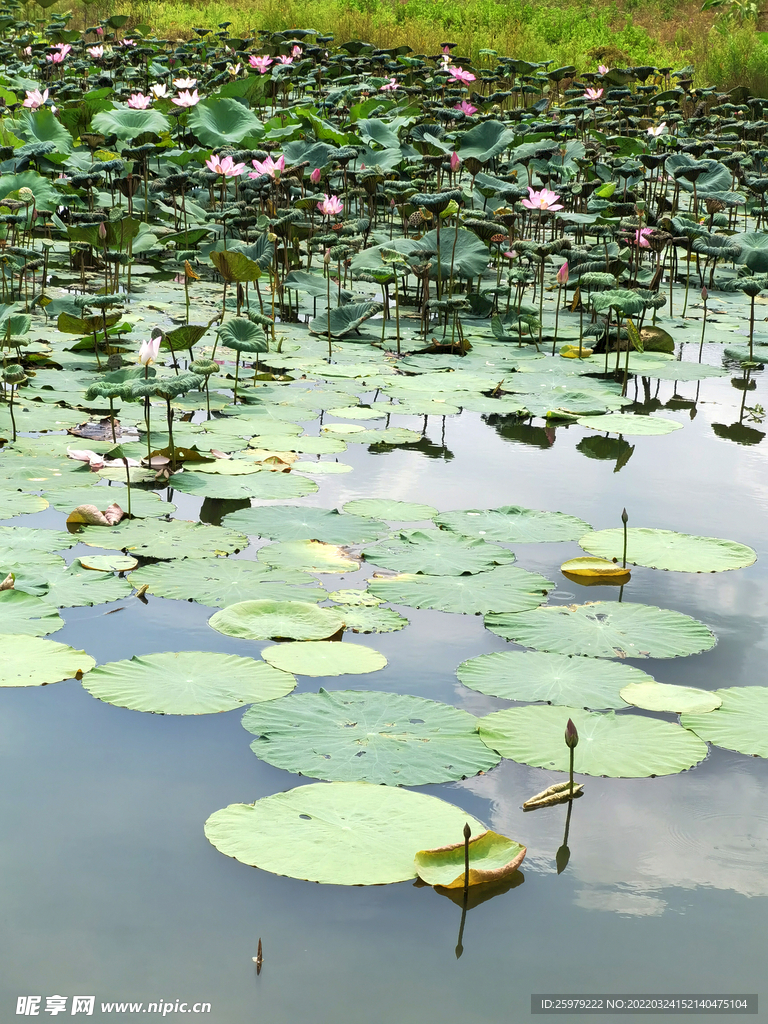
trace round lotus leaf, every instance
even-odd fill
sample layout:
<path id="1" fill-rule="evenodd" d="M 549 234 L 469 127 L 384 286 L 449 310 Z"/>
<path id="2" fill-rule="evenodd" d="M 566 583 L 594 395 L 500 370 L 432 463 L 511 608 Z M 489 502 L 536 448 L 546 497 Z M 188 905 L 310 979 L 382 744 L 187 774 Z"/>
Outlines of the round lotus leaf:
<path id="1" fill-rule="evenodd" d="M 247 704 L 273 700 L 290 693 L 297 682 L 293 676 L 254 659 L 212 652 L 187 651 L 156 653 L 101 665 L 90 673 L 83 685 L 94 696 L 107 703 L 133 710 L 160 714 L 195 715 L 229 711 Z"/>
<path id="2" fill-rule="evenodd" d="M 757 556 L 752 548 L 734 541 L 690 535 L 667 530 L 642 528 L 628 528 L 627 533 L 627 563 L 661 569 L 686 572 L 718 572 L 745 567 L 755 563 Z M 623 528 L 593 531 L 580 539 L 580 546 L 591 553 L 605 558 L 623 560 Z"/>
<path id="3" fill-rule="evenodd" d="M 565 771 L 569 769 L 569 750 L 563 739 L 569 717 L 576 726 L 579 738 L 574 754 L 574 772 L 581 774 L 615 777 L 634 778 L 674 774 L 692 767 L 706 757 L 708 746 L 679 725 L 634 714 L 598 713 L 570 707 L 550 706 L 529 706 L 496 712 L 480 719 L 480 735 L 487 744 L 506 758 L 536 767 Z"/>
<path id="4" fill-rule="evenodd" d="M 0 566 L 21 564 L 26 565 L 46 565 L 56 564 L 58 560 L 51 557 L 54 552 L 67 549 L 78 543 L 78 537 L 63 531 L 22 527 L 0 527 Z"/>
<path id="5" fill-rule="evenodd" d="M 348 450 L 345 442 L 337 438 L 328 436 L 318 437 L 305 435 L 300 437 L 284 434 L 266 434 L 252 437 L 249 444 L 251 449 L 262 449 L 320 455 L 325 454 L 337 454 Z"/>
<path id="6" fill-rule="evenodd" d="M 65 644 L 43 639 L 37 636 L 2 634 L 0 638 L 0 686 L 27 686 L 44 685 L 75 677 L 79 678 L 94 667 L 96 661 L 83 651 L 75 649 Z"/>
<path id="7" fill-rule="evenodd" d="M 698 714 L 688 713 L 681 715 L 680 723 L 701 738 L 723 748 L 736 751 L 746 755 L 768 758 L 768 687 L 748 686 L 726 688 L 713 691 L 713 696 L 721 698 L 722 702 L 720 707 L 708 713 Z"/>
<path id="8" fill-rule="evenodd" d="M 220 633 L 230 636 L 254 640 L 263 640 L 275 638 L 288 638 L 298 640 L 320 640 L 328 638 L 341 630 L 344 624 L 343 618 L 331 609 L 318 607 L 310 602 L 290 601 L 249 600 L 230 605 L 215 613 L 209 620 L 209 625 Z"/>
<path id="9" fill-rule="evenodd" d="M 4 631 L 9 634 L 21 634 L 40 637 L 54 632 L 64 627 L 64 621 L 58 614 L 55 606 L 47 600 L 23 592 L 18 589 L 0 591 L 0 622 Z"/>
<path id="10" fill-rule="evenodd" d="M 18 515 L 36 513 L 48 507 L 48 501 L 44 497 L 19 491 L 5 490 L 0 495 L 0 520 L 10 519 Z"/>
<path id="11" fill-rule="evenodd" d="M 181 520 L 159 521 L 150 519 L 141 521 L 129 521 L 112 528 L 94 526 L 84 527 L 78 535 L 71 537 L 74 544 L 79 539 L 89 546 L 100 548 L 113 548 L 129 552 L 138 556 L 163 560 L 170 559 L 199 558 L 230 554 L 248 547 L 248 537 L 225 528 Z"/>
<path id="12" fill-rule="evenodd" d="M 359 563 L 351 558 L 338 546 L 313 540 L 297 540 L 274 543 L 259 549 L 258 558 L 260 562 L 279 568 L 293 568 L 318 573 L 342 573 L 356 571 L 359 567 Z"/>
<path id="13" fill-rule="evenodd" d="M 470 839 L 468 845 L 469 860 L 468 885 L 478 885 L 501 881 L 517 871 L 527 852 L 526 847 L 493 831 L 487 831 Z M 421 850 L 416 853 L 414 860 L 418 877 L 426 884 L 450 889 L 463 888 L 465 884 L 465 842 L 461 841 L 431 850 Z"/>
<path id="14" fill-rule="evenodd" d="M 438 510 L 429 505 L 383 498 L 363 498 L 346 502 L 342 507 L 344 512 L 360 515 L 376 517 L 391 522 L 414 522 L 433 519 L 437 514 Z"/>
<path id="15" fill-rule="evenodd" d="M 117 601 L 130 595 L 132 588 L 129 582 L 109 571 L 94 571 L 81 565 L 79 559 L 75 559 L 69 566 L 57 571 L 50 569 L 39 570 L 47 581 L 48 587 L 44 596 L 46 600 L 57 608 L 85 607 Z"/>
<path id="16" fill-rule="evenodd" d="M 401 630 L 409 624 L 409 620 L 392 609 L 375 607 L 348 607 L 343 610 L 345 629 L 354 633 L 393 632 Z"/>
<path id="17" fill-rule="evenodd" d="M 621 696 L 629 704 L 649 711 L 676 713 L 686 712 L 691 713 L 707 713 L 721 706 L 723 700 L 714 692 L 690 687 L 666 684 L 661 684 L 655 681 L 629 683 L 621 689 Z"/>
<path id="18" fill-rule="evenodd" d="M 412 574 L 401 574 L 390 578 L 372 579 L 369 585 L 369 591 L 383 601 L 418 608 L 427 608 L 461 614 L 484 614 L 490 612 L 519 612 L 535 608 L 545 600 L 547 592 L 556 586 L 553 582 L 540 575 L 515 566 L 501 566 L 491 570 L 467 576 L 441 576 Z"/>
<path id="19" fill-rule="evenodd" d="M 495 566 L 514 562 L 515 555 L 507 549 L 487 543 L 483 540 L 465 537 L 442 530 L 408 530 L 364 548 L 363 554 L 367 560 L 383 567 L 405 573 L 420 573 L 438 576 L 458 576 L 468 573 L 477 573 Z"/>
<path id="20" fill-rule="evenodd" d="M 528 702 L 545 701 L 552 704 L 597 709 L 618 709 L 628 707 L 621 695 L 621 688 L 631 684 L 655 684 L 653 678 L 638 668 L 607 661 L 540 652 L 503 651 L 482 655 L 463 662 L 457 669 L 458 678 L 465 686 L 483 693 L 508 700 Z"/>
<path id="21" fill-rule="evenodd" d="M 500 760 L 479 738 L 475 716 L 446 704 L 417 697 L 390 693 L 347 690 L 329 692 L 323 689 L 316 693 L 297 694 L 267 706 L 249 709 L 243 717 L 243 726 L 258 737 L 250 746 L 259 758 L 275 766 L 307 776 L 332 781 L 365 781 L 378 784 L 416 786 L 465 778 L 493 768 Z"/>
<path id="22" fill-rule="evenodd" d="M 273 505 L 240 510 L 225 516 L 223 522 L 225 526 L 242 531 L 251 536 L 258 536 L 287 541 L 294 540 L 316 540 L 339 545 L 356 544 L 371 541 L 390 531 L 385 523 L 372 518 L 343 514 L 325 509 L 307 506 Z"/>
<path id="23" fill-rule="evenodd" d="M 227 476 L 236 476 L 251 475 L 262 471 L 261 466 L 254 461 L 242 459 L 219 459 L 212 462 L 196 463 L 194 471 L 197 474 L 207 474 Z"/>
<path id="24" fill-rule="evenodd" d="M 91 570 L 117 572 L 125 572 L 130 571 L 136 568 L 138 564 L 138 560 L 131 556 L 116 554 L 109 555 L 82 555 L 79 560 L 82 567 Z"/>
<path id="25" fill-rule="evenodd" d="M 315 677 L 334 676 L 349 674 L 364 674 L 382 669 L 387 663 L 387 659 L 379 652 L 363 645 L 328 641 L 309 641 L 279 644 L 265 649 L 261 653 L 264 660 L 275 667 L 287 672 Z"/>
<path id="26" fill-rule="evenodd" d="M 45 494 L 49 502 L 57 511 L 68 513 L 82 504 L 92 504 L 102 511 L 115 502 L 127 513 L 128 503 L 128 487 L 106 487 L 98 486 L 94 483 L 90 487 L 76 486 L 60 487 L 45 490 Z M 131 514 L 138 518 L 160 517 L 173 514 L 176 510 L 176 504 L 162 500 L 158 494 L 135 487 L 131 488 Z"/>
<path id="27" fill-rule="evenodd" d="M 341 474 L 350 472 L 354 469 L 352 466 L 344 463 L 332 462 L 312 462 L 300 460 L 292 464 L 292 472 L 304 473 L 312 475 Z"/>
<path id="28" fill-rule="evenodd" d="M 327 413 L 340 419 L 361 420 L 366 420 L 381 419 L 385 417 L 386 413 L 380 409 L 375 409 L 362 406 L 348 406 L 346 407 L 329 409 Z"/>
<path id="29" fill-rule="evenodd" d="M 705 624 L 680 612 L 634 603 L 591 602 L 581 605 L 543 607 L 513 615 L 504 613 L 486 615 L 486 627 L 504 638 L 534 649 L 569 655 L 583 655 L 599 658 L 669 658 L 699 653 L 714 646 L 717 638 Z"/>
<path id="30" fill-rule="evenodd" d="M 602 432 L 618 433 L 628 436 L 641 436 L 664 435 L 682 428 L 683 424 L 674 420 L 646 415 L 625 414 L 615 412 L 602 415 L 582 416 L 577 419 L 578 425 Z"/>
<path id="31" fill-rule="evenodd" d="M 241 862 L 281 875 L 330 884 L 353 885 L 378 885 L 415 878 L 414 854 L 417 850 L 443 845 L 460 838 L 466 822 L 475 833 L 485 830 L 482 824 L 460 808 L 434 797 L 400 788 L 353 782 L 307 785 L 260 799 L 254 804 L 234 804 L 214 813 L 205 823 L 205 835 L 217 850 Z"/>
<path id="32" fill-rule="evenodd" d="M 220 499 L 232 499 L 253 498 L 261 500 L 279 500 L 303 497 L 317 491 L 317 484 L 311 480 L 285 473 L 277 473 L 261 472 L 249 475 L 229 476 L 210 474 L 200 474 L 188 471 L 172 475 L 168 483 L 171 487 L 188 494 Z"/>
<path id="33" fill-rule="evenodd" d="M 505 506 L 497 509 L 460 511 L 441 513 L 435 520 L 436 525 L 465 536 L 478 537 L 487 540 L 512 543 L 531 543 L 551 541 L 577 541 L 591 525 L 580 519 L 558 512 L 541 511 L 517 506 Z"/>
<path id="34" fill-rule="evenodd" d="M 250 560 L 211 558 L 196 558 L 143 566 L 129 577 L 129 582 L 136 587 L 146 584 L 150 593 L 160 597 L 178 600 L 189 600 L 215 607 L 223 607 L 250 599 L 291 600 L 314 602 L 325 600 L 328 595 L 322 587 L 301 585 L 316 582 L 309 574 L 294 569 L 274 570 L 265 564 Z"/>
<path id="35" fill-rule="evenodd" d="M 355 588 L 349 588 L 330 592 L 327 597 L 336 603 L 348 606 L 367 607 L 374 607 L 382 603 L 381 599 L 373 595 L 369 591 Z"/>

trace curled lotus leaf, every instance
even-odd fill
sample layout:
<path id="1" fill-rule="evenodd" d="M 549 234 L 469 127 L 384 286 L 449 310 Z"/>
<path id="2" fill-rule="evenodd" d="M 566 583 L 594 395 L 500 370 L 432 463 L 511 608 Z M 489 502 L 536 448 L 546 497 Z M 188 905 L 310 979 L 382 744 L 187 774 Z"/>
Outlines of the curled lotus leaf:
<path id="1" fill-rule="evenodd" d="M 471 838 L 468 843 L 469 861 L 468 884 L 472 886 L 503 881 L 513 875 L 520 868 L 527 851 L 525 846 L 493 831 L 487 831 Z M 415 856 L 415 866 L 419 878 L 430 885 L 451 889 L 463 888 L 465 884 L 465 842 L 455 842 L 436 849 L 418 851 Z"/>
<path id="2" fill-rule="evenodd" d="M 291 601 L 248 600 L 230 605 L 215 613 L 209 620 L 209 625 L 220 633 L 230 636 L 254 640 L 262 640 L 274 638 L 288 638 L 296 640 L 323 640 L 333 635 L 343 628 L 345 619 L 334 610 L 319 607 L 309 602 Z"/>

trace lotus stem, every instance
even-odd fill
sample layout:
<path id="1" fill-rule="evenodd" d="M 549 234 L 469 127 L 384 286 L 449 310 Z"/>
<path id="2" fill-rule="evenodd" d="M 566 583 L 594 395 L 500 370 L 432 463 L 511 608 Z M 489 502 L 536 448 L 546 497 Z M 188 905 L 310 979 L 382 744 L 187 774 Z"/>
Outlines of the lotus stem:
<path id="1" fill-rule="evenodd" d="M 621 517 L 623 525 L 623 554 L 622 567 L 626 570 L 627 554 L 627 542 L 628 536 L 627 529 L 628 515 L 626 509 L 624 507 Z"/>
<path id="2" fill-rule="evenodd" d="M 466 822 L 463 830 L 464 842 L 464 858 L 465 862 L 464 879 L 464 894 L 466 899 L 468 893 L 469 883 L 469 843 L 471 835 L 471 829 L 468 823 Z"/>

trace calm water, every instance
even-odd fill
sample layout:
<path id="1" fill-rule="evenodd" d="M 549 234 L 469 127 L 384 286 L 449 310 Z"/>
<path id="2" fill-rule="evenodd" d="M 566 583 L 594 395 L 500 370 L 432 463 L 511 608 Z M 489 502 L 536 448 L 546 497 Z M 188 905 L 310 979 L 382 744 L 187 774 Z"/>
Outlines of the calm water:
<path id="1" fill-rule="evenodd" d="M 325 886 L 274 876 L 223 857 L 203 837 L 203 822 L 217 808 L 291 788 L 302 780 L 256 760 L 237 712 L 197 718 L 151 716 L 102 704 L 73 682 L 0 692 L 2 912 L 3 962 L 0 1022 L 14 1020 L 17 996 L 81 995 L 96 996 L 95 1020 L 153 1019 L 152 1015 L 101 1013 L 101 1001 L 210 1001 L 209 1024 L 331 1024 L 359 1020 L 372 1024 L 507 1022 L 528 1019 L 532 992 L 761 994 L 760 1020 L 768 1020 L 765 953 L 768 928 L 768 767 L 765 761 L 717 749 L 694 771 L 655 780 L 586 779 L 586 795 L 572 808 L 569 866 L 557 876 L 554 856 L 563 839 L 565 806 L 523 814 L 522 801 L 561 776 L 506 761 L 484 777 L 422 790 L 444 797 L 528 847 L 523 884 L 468 911 L 460 960 L 454 955 L 462 909 L 432 890 L 407 884 L 362 888 Z M 320 492 L 305 501 L 331 507 L 355 497 L 378 496 L 429 502 L 443 510 L 517 504 L 572 513 L 600 528 L 617 526 L 624 505 L 633 524 L 731 538 L 754 546 L 759 561 L 747 570 L 702 576 L 635 569 L 624 599 L 680 610 L 706 621 L 719 637 L 713 651 L 683 659 L 635 662 L 660 681 L 707 687 L 768 684 L 766 626 L 768 619 L 768 442 L 748 448 L 716 437 L 710 424 L 736 422 L 742 394 L 726 378 L 702 382 L 694 420 L 687 409 L 659 413 L 683 420 L 686 428 L 664 437 L 630 438 L 635 453 L 618 473 L 611 462 L 587 459 L 575 446 L 591 432 L 577 426 L 528 433 L 466 413 L 445 421 L 443 459 L 404 449 L 377 456 L 354 444 L 342 457 L 355 472 L 321 478 Z M 402 608 L 412 624 L 400 633 L 344 638 L 378 648 L 390 659 L 384 671 L 352 679 L 300 680 L 299 689 L 360 687 L 443 699 L 480 715 L 509 705 L 461 687 L 454 674 L 461 660 L 509 646 L 475 618 Z M 111 605 L 63 611 L 66 625 L 53 639 L 86 648 L 100 663 L 154 651 L 196 649 L 257 655 L 263 644 L 226 638 L 205 625 L 211 608 L 150 598 L 147 606 L 132 598 Z M 559 575 L 559 563 L 580 553 L 576 544 L 517 545 L 518 564 L 561 581 L 551 601 L 616 599 L 614 588 L 580 588 Z M 51 511 L 15 519 L 13 525 L 60 526 L 64 517 Z M 325 580 L 330 588 L 361 585 L 371 569 Z M 180 517 L 196 517 L 201 502 L 176 494 Z M 747 403 L 768 405 L 768 390 L 760 374 Z M 431 417 L 427 432 L 439 455 L 443 423 Z M 265 967 L 257 979 L 252 961 L 261 936 Z M 719 364 L 721 349 L 709 345 L 705 360 Z M 693 398 L 696 383 L 677 385 L 678 394 Z M 674 385 L 662 383 L 658 398 L 668 402 Z M 392 424 L 420 428 L 420 420 L 400 418 Z"/>

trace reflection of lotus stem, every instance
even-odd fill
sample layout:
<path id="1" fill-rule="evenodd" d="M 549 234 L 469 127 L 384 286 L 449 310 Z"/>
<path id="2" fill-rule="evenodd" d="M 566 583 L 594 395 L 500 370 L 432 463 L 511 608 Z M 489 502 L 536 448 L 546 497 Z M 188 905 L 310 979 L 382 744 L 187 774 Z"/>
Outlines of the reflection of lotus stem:
<path id="1" fill-rule="evenodd" d="M 12 440 L 15 444 L 16 440 L 16 427 L 13 406 L 14 388 L 12 384 L 10 388 L 9 408 L 10 416 L 12 427 Z"/>
<path id="2" fill-rule="evenodd" d="M 397 352 L 399 356 L 401 351 L 401 346 L 399 322 L 399 297 L 398 276 L 395 270 L 395 294 L 396 316 L 396 330 Z M 439 272 L 439 262 L 438 264 L 438 274 Z"/>
<path id="3" fill-rule="evenodd" d="M 125 467 L 127 491 L 127 502 L 128 506 L 127 511 L 129 517 L 132 517 L 131 504 L 131 486 L 129 468 L 128 459 L 124 455 L 123 462 Z"/>
<path id="4" fill-rule="evenodd" d="M 556 307 L 555 326 L 552 351 L 552 355 L 555 355 L 558 330 L 559 312 L 561 297 L 562 286 L 558 284 L 558 290 Z M 581 351 L 579 351 L 579 357 L 581 357 Z M 581 348 L 581 338 L 580 340 L 580 350 Z"/>
<path id="5" fill-rule="evenodd" d="M 171 455 L 171 472 L 175 472 L 176 468 L 175 449 L 172 432 L 173 411 L 171 407 L 171 402 L 170 397 L 166 397 L 167 409 L 167 421 L 169 437 L 169 444 Z"/>
<path id="6" fill-rule="evenodd" d="M 109 396 L 110 416 L 110 421 L 112 437 L 113 443 L 116 443 L 115 424 L 113 398 Z"/>
<path id="7" fill-rule="evenodd" d="M 464 838 L 464 858 L 465 862 L 464 879 L 464 893 L 466 898 L 468 892 L 469 882 L 469 842 L 471 835 L 471 829 L 468 823 L 465 823 L 463 832 Z"/>
<path id="8" fill-rule="evenodd" d="M 327 296 L 327 315 L 328 337 L 328 359 L 330 364 L 332 359 L 331 336 L 331 329 L 330 318 L 331 314 L 330 305 L 330 273 L 329 264 L 326 264 L 325 270 L 326 274 Z"/>
<path id="9" fill-rule="evenodd" d="M 704 300 L 704 313 L 702 327 L 698 360 L 701 364 L 705 332 L 707 316 L 707 299 L 705 296 Z"/>
<path id="10" fill-rule="evenodd" d="M 233 401 L 233 405 L 236 405 L 237 399 L 237 394 L 239 374 L 239 368 L 240 352 L 238 349 L 236 360 L 236 375 L 235 380 Z"/>

